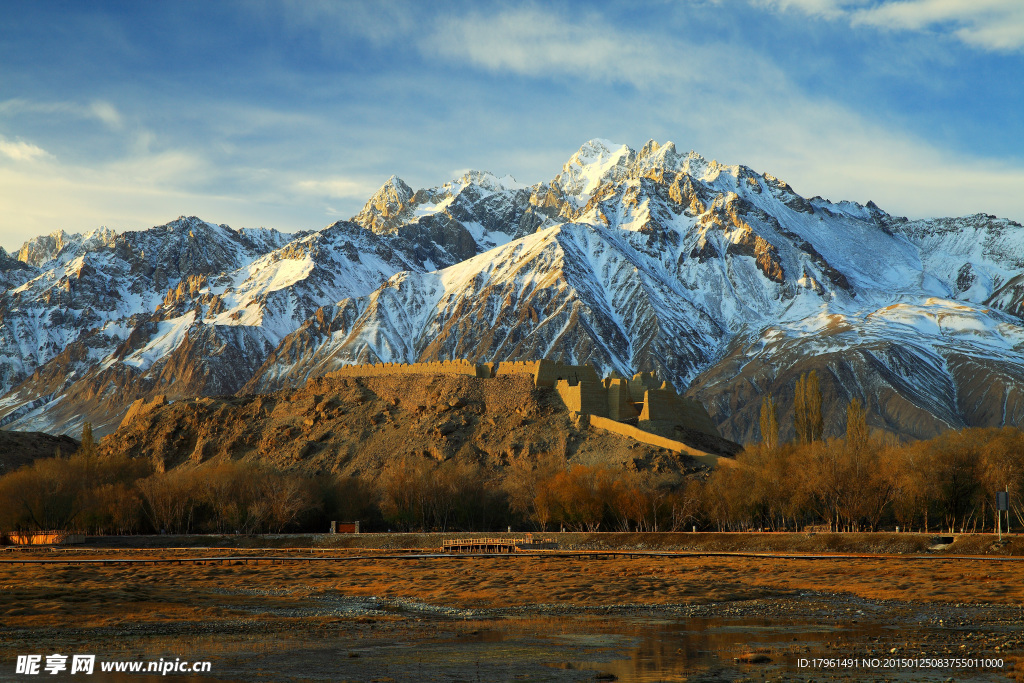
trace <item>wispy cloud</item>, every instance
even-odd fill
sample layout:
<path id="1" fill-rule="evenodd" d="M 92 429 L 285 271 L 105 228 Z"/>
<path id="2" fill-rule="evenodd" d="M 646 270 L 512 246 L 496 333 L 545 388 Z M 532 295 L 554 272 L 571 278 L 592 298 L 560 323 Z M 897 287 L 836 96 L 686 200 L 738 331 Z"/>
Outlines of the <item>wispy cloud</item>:
<path id="1" fill-rule="evenodd" d="M 310 179 L 298 181 L 294 184 L 294 188 L 299 192 L 310 195 L 333 198 L 369 198 L 378 188 L 362 179 L 336 177 L 322 179 Z"/>
<path id="2" fill-rule="evenodd" d="M 796 10 L 812 16 L 821 17 L 829 19 L 837 19 L 842 17 L 847 13 L 845 8 L 853 3 L 848 0 L 751 0 L 752 4 L 759 6 L 778 9 L 783 11 L 790 10 Z"/>
<path id="3" fill-rule="evenodd" d="M 892 2 L 873 7 L 856 10 L 851 15 L 853 25 L 866 24 L 883 28 L 918 30 L 951 31 L 957 38 L 970 45 L 984 49 L 998 51 L 1015 51 L 1024 49 L 1024 3 L 1019 0 L 911 0 L 902 2 Z"/>
<path id="4" fill-rule="evenodd" d="M 47 158 L 53 156 L 36 145 L 19 140 L 11 141 L 0 135 L 0 154 L 1 154 L 15 161 L 30 161 Z"/>
<path id="5" fill-rule="evenodd" d="M 108 101 L 97 99 L 87 103 L 64 101 L 48 102 L 36 101 L 20 98 L 15 98 L 0 102 L 0 115 L 33 114 L 58 115 L 98 121 L 112 129 L 120 129 L 123 125 L 123 117 L 116 107 Z"/>
<path id="6" fill-rule="evenodd" d="M 532 7 L 487 16 L 479 14 L 441 24 L 425 41 L 425 48 L 450 61 L 468 60 L 479 68 L 539 78 L 569 77 L 587 82 L 622 81 L 641 88 L 640 98 L 656 92 L 660 118 L 674 118 L 694 137 L 680 141 L 685 147 L 711 143 L 700 152 L 721 156 L 722 162 L 747 164 L 787 179 L 803 194 L 820 194 L 835 199 L 875 200 L 882 206 L 918 217 L 987 211 L 1019 216 L 1019 202 L 1013 198 L 1024 179 L 1024 169 L 943 149 L 899 127 L 797 87 L 772 61 L 738 44 L 694 44 L 685 37 L 624 31 L 595 16 L 570 17 Z M 773 5 L 852 19 L 854 10 L 866 3 L 855 0 L 773 0 Z"/>
<path id="7" fill-rule="evenodd" d="M 88 110 L 94 118 L 102 122 L 113 129 L 118 129 L 122 127 L 123 121 L 121 114 L 111 103 L 100 100 L 95 100 L 88 105 Z"/>
<path id="8" fill-rule="evenodd" d="M 570 18 L 550 9 L 528 6 L 491 14 L 473 13 L 436 23 L 423 39 L 421 45 L 426 53 L 457 61 L 465 61 L 492 71 L 506 71 L 528 76 L 555 77 L 569 76 L 592 81 L 611 81 L 643 87 L 672 72 L 681 82 L 696 78 L 705 61 L 699 53 L 686 55 L 691 62 L 687 68 L 680 68 L 678 45 L 651 43 L 644 36 L 618 29 L 596 15 Z"/>
<path id="9" fill-rule="evenodd" d="M 783 10 L 797 10 L 812 16 L 846 20 L 853 26 L 869 26 L 889 30 L 930 31 L 935 33 L 952 35 L 966 44 L 985 50 L 1007 52 L 1024 51 L 1024 3 L 1019 0 L 884 0 L 878 3 L 870 3 L 865 0 L 751 0 L 753 4 Z"/>
<path id="10" fill-rule="evenodd" d="M 402 0 L 379 0 L 369 3 L 358 0 L 279 0 L 263 1 L 253 0 L 242 5 L 243 9 L 272 21 L 281 21 L 289 31 L 314 29 L 320 32 L 322 42 L 321 47 L 327 52 L 334 52 L 342 49 L 343 38 L 357 36 L 377 45 L 383 45 L 416 32 L 418 28 L 415 9 L 416 5 Z"/>

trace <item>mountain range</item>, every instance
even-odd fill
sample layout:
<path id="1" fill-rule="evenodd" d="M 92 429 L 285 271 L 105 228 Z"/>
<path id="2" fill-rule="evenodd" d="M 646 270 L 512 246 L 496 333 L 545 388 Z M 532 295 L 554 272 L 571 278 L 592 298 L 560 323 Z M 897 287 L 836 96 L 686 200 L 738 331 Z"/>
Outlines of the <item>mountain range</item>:
<path id="1" fill-rule="evenodd" d="M 913 220 L 891 215 L 873 204 L 802 197 L 783 180 L 741 165 L 727 166 L 652 140 L 639 150 L 595 138 L 583 145 L 551 180 L 528 186 L 477 170 L 437 187 L 415 190 L 393 175 L 352 219 L 292 235 L 268 229 L 235 229 L 188 216 L 144 231 L 57 233 L 29 240 L 17 253 L 0 252 L 0 426 L 11 429 L 76 435 L 87 421 L 99 435 L 112 432 L 135 399 L 265 393 L 297 386 L 346 364 L 467 359 L 477 362 L 547 358 L 596 366 L 600 373 L 654 371 L 705 404 L 725 437 L 742 442 L 756 441 L 762 396 L 776 398 L 784 438 L 792 435 L 792 392 L 799 375 L 816 369 L 824 396 L 826 434 L 843 434 L 847 402 L 856 397 L 866 406 L 871 427 L 904 438 L 927 438 L 949 428 L 1024 424 L 1024 226 L 989 215 Z"/>

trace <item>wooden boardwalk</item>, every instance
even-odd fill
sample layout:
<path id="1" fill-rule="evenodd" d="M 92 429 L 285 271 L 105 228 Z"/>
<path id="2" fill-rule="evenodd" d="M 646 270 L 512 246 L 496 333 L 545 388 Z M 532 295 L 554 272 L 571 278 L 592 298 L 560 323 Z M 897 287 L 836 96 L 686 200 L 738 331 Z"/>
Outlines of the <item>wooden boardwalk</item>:
<path id="1" fill-rule="evenodd" d="M 524 552 L 553 549 L 557 548 L 557 542 L 553 539 L 534 539 L 531 534 L 527 534 L 525 538 L 520 539 L 512 538 L 474 538 L 447 540 L 442 542 L 441 552 L 448 553 L 482 553 L 486 554 Z"/>

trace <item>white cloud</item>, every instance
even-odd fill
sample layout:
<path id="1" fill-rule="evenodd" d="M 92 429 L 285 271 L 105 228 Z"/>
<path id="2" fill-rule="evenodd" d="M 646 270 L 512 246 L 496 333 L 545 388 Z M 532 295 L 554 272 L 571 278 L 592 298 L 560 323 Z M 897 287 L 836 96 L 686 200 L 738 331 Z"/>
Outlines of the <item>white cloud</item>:
<path id="1" fill-rule="evenodd" d="M 866 24 L 884 28 L 892 28 L 912 30 L 950 30 L 965 43 L 985 49 L 999 51 L 1014 51 L 1024 48 L 1024 3 L 1019 0 L 909 0 L 901 2 L 892 2 L 869 8 L 858 10 L 851 15 L 853 25 Z"/>
<path id="2" fill-rule="evenodd" d="M 594 81 L 611 81 L 643 86 L 672 71 L 681 82 L 691 80 L 692 74 L 703 66 L 705 61 L 700 54 L 687 55 L 692 62 L 684 66 L 665 55 L 677 52 L 670 47 L 647 41 L 643 37 L 618 30 L 595 16 L 576 20 L 567 19 L 554 12 L 533 7 L 500 12 L 494 15 L 472 14 L 438 22 L 422 43 L 424 50 L 455 61 L 465 60 L 491 71 L 507 71 L 530 76 L 572 76 Z"/>
<path id="3" fill-rule="evenodd" d="M 115 129 L 119 129 L 123 124 L 122 116 L 118 111 L 111 103 L 100 100 L 95 100 L 88 105 L 88 110 L 94 118 L 104 123 L 111 128 Z"/>
<path id="4" fill-rule="evenodd" d="M 184 152 L 168 152 L 161 154 L 125 159 L 112 163 L 90 166 L 62 163 L 51 156 L 41 157 L 32 165 L 0 164 L 0 206 L 5 207 L 0 217 L 0 242 L 12 249 L 27 238 L 59 229 L 78 232 L 104 225 L 118 229 L 136 229 L 153 225 L 184 213 L 196 213 L 204 208 L 223 207 L 234 203 L 231 198 L 215 196 L 200 185 L 206 179 L 201 173 L 203 165 L 198 157 Z"/>
<path id="5" fill-rule="evenodd" d="M 414 33 L 418 27 L 415 18 L 415 5 L 402 0 L 377 0 L 371 3 L 360 0 L 281 0 L 277 2 L 252 2 L 242 3 L 241 7 L 270 21 L 281 22 L 287 29 L 304 31 L 311 28 L 320 29 L 323 50 L 331 53 L 347 36 L 358 35 L 377 45 L 387 44 Z"/>
<path id="6" fill-rule="evenodd" d="M 0 135 L 0 154 L 1 154 L 15 161 L 30 161 L 47 158 L 53 156 L 36 145 L 19 140 L 11 141 Z"/>
<path id="7" fill-rule="evenodd" d="M 845 13 L 844 5 L 851 4 L 842 0 L 752 0 L 753 4 L 764 7 L 775 8 L 784 11 L 792 9 L 804 12 L 809 15 L 832 19 L 842 18 Z"/>
<path id="8" fill-rule="evenodd" d="M 764 108 L 726 107 L 692 122 L 705 138 L 719 141 L 716 153 L 724 163 L 742 163 L 784 179 L 804 196 L 821 195 L 834 201 L 853 200 L 864 203 L 871 199 L 887 211 L 916 218 L 988 213 L 1022 220 L 1024 215 L 1019 189 L 1024 186 L 1024 167 L 944 150 L 904 131 L 891 129 L 831 102 L 814 101 L 794 92 L 788 101 L 778 100 L 766 101 Z"/>
<path id="9" fill-rule="evenodd" d="M 862 0 L 749 0 L 755 5 L 784 11 L 792 9 L 814 16 L 832 20 L 841 19 L 848 21 L 853 26 L 865 25 L 890 30 L 930 31 L 950 34 L 969 45 L 991 51 L 1024 51 L 1024 2 L 1020 0 L 886 0 L 872 4 Z"/>
<path id="10" fill-rule="evenodd" d="M 8 148 L 23 154 L 25 147 L 0 139 L 0 245 L 13 250 L 29 238 L 59 229 L 79 233 L 104 225 L 119 230 L 137 230 L 164 223 L 180 215 L 196 215 L 217 223 L 226 223 L 235 228 L 265 226 L 289 231 L 322 227 L 325 223 L 323 204 L 309 198 L 352 197 L 356 209 L 376 188 L 369 184 L 345 177 L 297 180 L 294 171 L 227 165 L 191 149 L 166 149 L 154 152 L 138 148 L 133 154 L 111 162 L 92 164 L 65 163 L 51 156 L 33 156 L 34 164 L 7 162 Z M 331 221 L 354 214 L 354 209 L 344 214 L 332 209 L 328 211 Z"/>
<path id="11" fill-rule="evenodd" d="M 628 111 L 628 104 L 609 102 L 609 114 L 603 118 L 621 130 L 635 130 L 644 137 L 632 141 L 641 144 L 650 131 L 640 129 L 655 122 L 663 129 L 681 128 L 689 136 L 675 142 L 728 163 L 743 163 L 786 179 L 802 194 L 861 201 L 873 200 L 887 210 L 919 217 L 989 212 L 1020 219 L 1023 209 L 1018 190 L 1024 183 L 1024 168 L 940 149 L 926 140 L 834 102 L 817 93 L 809 94 L 794 85 L 776 65 L 749 49 L 739 45 L 691 44 L 685 37 L 629 33 L 594 17 L 570 18 L 533 8 L 443 22 L 423 47 L 452 61 L 465 60 L 487 70 L 543 78 L 569 77 L 586 82 L 625 81 L 640 87 L 635 120 L 614 122 L 614 112 Z M 849 12 L 865 3 L 851 0 L 773 0 L 772 5 L 822 13 Z M 621 132 L 602 130 L 595 135 L 621 139 Z M 589 128 L 602 117 L 595 114 Z M 592 136 L 581 134 L 579 143 Z"/>
<path id="12" fill-rule="evenodd" d="M 104 100 L 94 100 L 87 104 L 69 101 L 45 102 L 32 101 L 21 98 L 14 98 L 0 102 L 0 115 L 33 114 L 63 115 L 75 118 L 96 120 L 115 130 L 121 128 L 123 124 L 123 117 L 113 104 Z"/>
<path id="13" fill-rule="evenodd" d="M 305 194 L 335 198 L 368 198 L 378 189 L 363 180 L 339 177 L 301 180 L 295 183 L 294 187 L 297 191 Z"/>

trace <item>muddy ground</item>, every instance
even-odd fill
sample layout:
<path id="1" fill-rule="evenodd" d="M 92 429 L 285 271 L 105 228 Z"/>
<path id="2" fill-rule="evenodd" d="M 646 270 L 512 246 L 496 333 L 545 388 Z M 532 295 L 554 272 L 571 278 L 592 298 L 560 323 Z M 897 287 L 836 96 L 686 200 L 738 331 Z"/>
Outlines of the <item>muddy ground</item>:
<path id="1" fill-rule="evenodd" d="M 203 675 L 155 677 L 151 680 L 555 681 L 972 680 L 1019 680 L 1024 641 L 1024 563 L 1002 555 L 978 557 L 924 551 L 880 557 L 789 558 L 718 556 L 514 556 L 425 558 L 366 548 L 113 548 L 95 544 L 64 552 L 22 550 L 0 553 L 0 559 L 178 559 L 183 564 L 133 565 L 0 565 L 0 680 L 32 680 L 14 673 L 17 654 L 92 653 L 105 660 L 206 659 L 213 670 Z M 192 557 L 240 557 L 232 563 L 191 564 Z M 144 675 L 96 675 L 85 680 L 148 680 Z M 289 559 L 270 563 L 254 559 L 271 555 Z M 45 676 L 49 680 L 81 680 L 81 676 Z M 645 545 L 665 546 L 652 536 Z"/>

